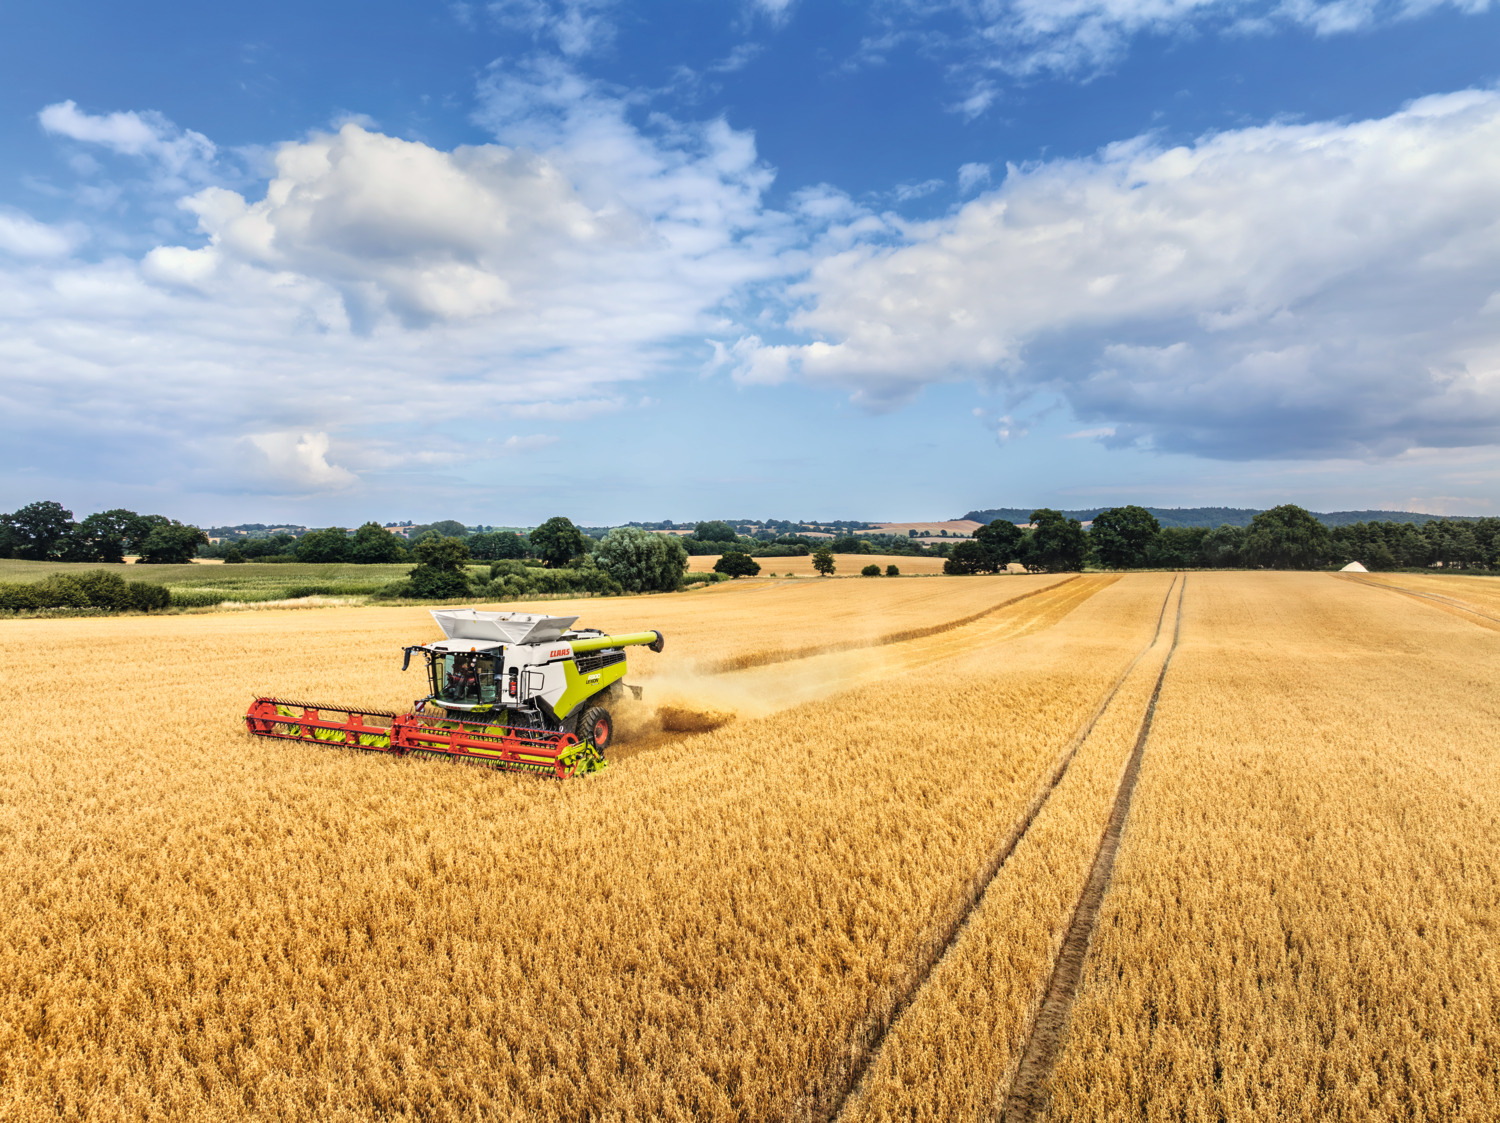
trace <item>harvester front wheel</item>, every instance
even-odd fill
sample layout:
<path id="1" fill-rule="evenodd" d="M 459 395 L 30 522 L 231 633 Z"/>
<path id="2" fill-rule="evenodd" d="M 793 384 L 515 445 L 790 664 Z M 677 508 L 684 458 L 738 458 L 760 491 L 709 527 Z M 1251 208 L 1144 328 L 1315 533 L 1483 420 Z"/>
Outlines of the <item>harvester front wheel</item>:
<path id="1" fill-rule="evenodd" d="M 578 735 L 583 738 L 592 740 L 596 748 L 602 752 L 612 744 L 614 728 L 613 719 L 609 711 L 601 707 L 590 707 L 581 717 L 578 724 Z"/>

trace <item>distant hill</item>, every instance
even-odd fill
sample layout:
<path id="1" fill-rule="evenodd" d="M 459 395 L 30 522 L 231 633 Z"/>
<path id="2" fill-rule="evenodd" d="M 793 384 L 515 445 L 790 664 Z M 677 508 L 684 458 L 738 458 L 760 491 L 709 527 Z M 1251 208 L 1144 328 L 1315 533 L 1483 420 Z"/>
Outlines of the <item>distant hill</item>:
<path id="1" fill-rule="evenodd" d="M 1222 525 L 1247 526 L 1260 509 L 1214 507 L 1169 509 L 1145 507 L 1163 527 L 1216 527 Z M 1421 524 L 1436 519 L 1448 518 L 1472 522 L 1480 516 L 1447 516 L 1399 511 L 1363 510 L 1313 514 L 1326 525 L 1333 527 L 1362 522 L 1393 522 Z M 1027 523 L 1034 508 L 1000 508 L 968 512 L 963 518 L 985 523 L 999 519 L 1016 523 Z M 1108 507 L 1100 506 L 1092 508 L 1062 511 L 1065 516 L 1087 522 Z"/>

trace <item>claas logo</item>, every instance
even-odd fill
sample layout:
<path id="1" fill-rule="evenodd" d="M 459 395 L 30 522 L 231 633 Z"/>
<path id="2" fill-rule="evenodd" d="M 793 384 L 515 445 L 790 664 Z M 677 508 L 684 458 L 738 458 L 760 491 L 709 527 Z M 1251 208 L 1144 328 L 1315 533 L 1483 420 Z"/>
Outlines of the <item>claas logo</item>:
<path id="1" fill-rule="evenodd" d="M 555 649 L 550 652 L 550 657 L 557 657 L 566 656 L 570 654 L 569 648 L 563 648 L 561 649 Z"/>

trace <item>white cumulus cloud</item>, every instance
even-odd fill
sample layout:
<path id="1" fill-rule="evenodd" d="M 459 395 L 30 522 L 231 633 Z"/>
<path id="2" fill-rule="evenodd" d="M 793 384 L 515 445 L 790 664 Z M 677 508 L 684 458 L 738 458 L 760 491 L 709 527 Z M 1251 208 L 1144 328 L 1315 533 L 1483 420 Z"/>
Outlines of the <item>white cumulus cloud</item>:
<path id="1" fill-rule="evenodd" d="M 158 112 L 114 112 L 102 115 L 91 115 L 79 109 L 75 102 L 68 100 L 44 107 L 37 116 L 41 126 L 49 133 L 83 143 L 99 145 L 118 154 L 153 160 L 173 177 L 198 175 L 216 157 L 216 147 L 208 138 L 197 132 L 180 128 Z"/>
<path id="2" fill-rule="evenodd" d="M 77 470 L 108 473 L 147 442 L 164 474 L 209 490 L 233 487 L 244 472 L 310 490 L 358 488 L 402 464 L 436 463 L 470 435 L 480 448 L 505 446 L 474 417 L 568 418 L 620 407 L 623 385 L 701 363 L 702 339 L 724 320 L 720 306 L 744 284 L 775 279 L 796 230 L 761 202 L 773 175 L 756 157 L 754 139 L 721 121 L 681 122 L 657 115 L 648 129 L 631 124 L 630 105 L 554 62 L 498 71 L 483 84 L 481 117 L 498 142 L 445 150 L 348 121 L 338 131 L 287 142 L 273 152 L 270 179 L 252 190 L 188 184 L 179 198 L 200 237 L 168 240 L 144 253 L 86 261 L 68 256 L 83 234 L 0 213 L 0 252 L 30 260 L 0 270 L 0 406 L 32 434 L 62 434 L 89 450 Z M 179 144 L 207 158 L 215 149 L 152 113 L 89 116 L 65 101 L 44 111 L 44 124 L 58 136 L 166 164 Z M 421 457 L 405 451 L 415 417 L 427 435 Z"/>
<path id="3" fill-rule="evenodd" d="M 818 261 L 796 293 L 805 303 L 789 322 L 812 341 L 769 349 L 748 333 L 726 348 L 742 378 L 764 381 L 767 369 L 850 386 L 867 402 L 897 402 L 931 381 L 972 377 L 1064 392 L 1079 417 L 1115 425 L 1117 443 L 1137 442 L 1212 456 L 1386 454 L 1412 447 L 1481 444 L 1500 440 L 1500 324 L 1491 313 L 1500 252 L 1500 93 L 1473 91 L 1422 100 L 1383 120 L 1303 125 L 1276 124 L 1213 135 L 1192 146 L 1162 149 L 1143 139 L 1111 146 L 1094 157 L 1011 168 L 1003 184 L 941 220 L 909 225 L 899 245 L 863 243 Z"/>

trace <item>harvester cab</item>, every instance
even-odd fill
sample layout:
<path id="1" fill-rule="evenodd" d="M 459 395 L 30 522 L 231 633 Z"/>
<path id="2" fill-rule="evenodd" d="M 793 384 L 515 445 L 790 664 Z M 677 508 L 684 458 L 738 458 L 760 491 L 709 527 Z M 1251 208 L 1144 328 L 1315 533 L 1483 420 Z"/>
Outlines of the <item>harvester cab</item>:
<path id="1" fill-rule="evenodd" d="M 641 644 L 659 653 L 664 643 L 661 632 L 651 631 L 612 636 L 595 629 L 572 629 L 577 617 L 556 617 L 514 612 L 466 610 L 433 610 L 432 615 L 445 635 L 442 640 L 405 648 L 404 670 L 415 652 L 426 657 L 430 693 L 415 702 L 418 713 L 444 711 L 451 719 L 571 733 L 590 740 L 602 752 L 614 738 L 614 721 L 610 709 L 624 688 L 639 692 L 622 684 L 628 664 L 624 647 Z"/>
<path id="2" fill-rule="evenodd" d="M 245 715 L 248 731 L 258 736 L 329 743 L 396 754 L 417 752 L 486 763 L 498 768 L 566 778 L 600 772 L 608 764 L 602 754 L 615 738 L 613 708 L 627 688 L 638 698 L 641 688 L 624 685 L 627 647 L 640 645 L 659 653 L 665 645 L 660 631 L 608 635 L 596 629 L 572 629 L 577 618 L 450 608 L 431 612 L 444 634 L 444 639 L 405 647 L 402 670 L 409 668 L 414 652 L 425 657 L 429 690 L 407 714 L 330 704 L 291 701 L 270 697 L 256 698 Z"/>

